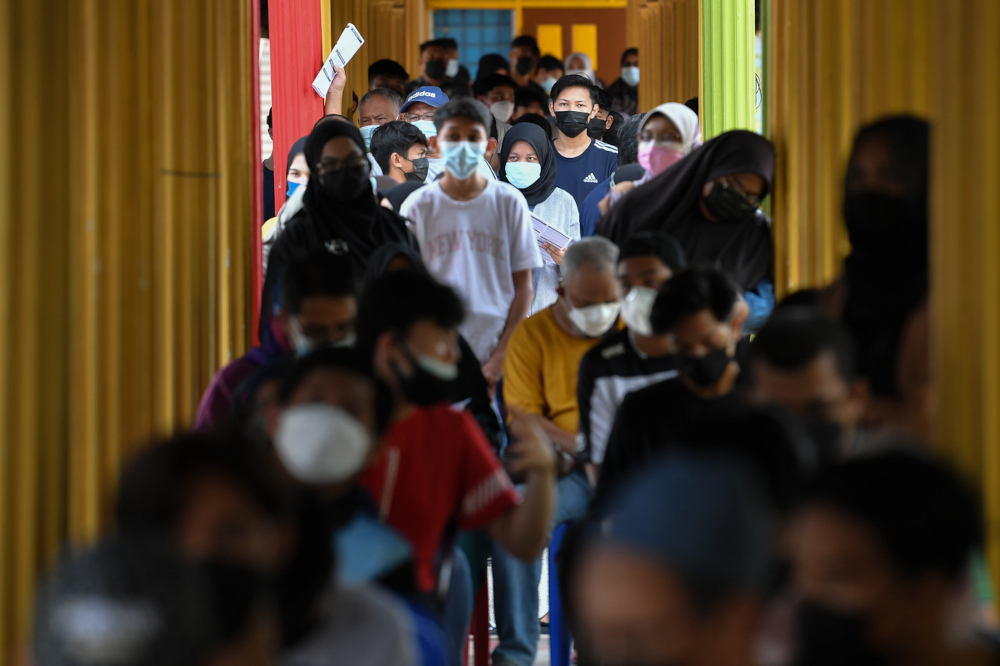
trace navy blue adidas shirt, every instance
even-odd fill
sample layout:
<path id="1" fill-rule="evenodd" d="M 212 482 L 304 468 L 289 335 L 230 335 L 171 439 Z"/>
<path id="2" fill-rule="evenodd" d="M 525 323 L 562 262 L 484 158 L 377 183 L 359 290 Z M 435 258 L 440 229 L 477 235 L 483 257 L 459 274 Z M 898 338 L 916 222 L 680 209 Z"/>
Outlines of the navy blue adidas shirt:
<path id="1" fill-rule="evenodd" d="M 568 192 L 576 201 L 578 209 L 582 209 L 585 199 L 599 183 L 609 178 L 617 168 L 618 148 L 600 141 L 593 140 L 590 146 L 581 155 L 571 158 L 563 157 L 553 145 L 553 150 L 558 168 L 556 186 Z"/>

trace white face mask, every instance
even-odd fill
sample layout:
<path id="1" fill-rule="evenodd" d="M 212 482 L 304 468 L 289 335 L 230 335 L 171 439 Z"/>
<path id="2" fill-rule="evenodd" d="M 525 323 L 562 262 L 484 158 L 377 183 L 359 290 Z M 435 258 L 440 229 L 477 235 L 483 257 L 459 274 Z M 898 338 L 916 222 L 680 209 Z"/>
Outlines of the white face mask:
<path id="1" fill-rule="evenodd" d="M 514 108 L 513 102 L 509 101 L 501 101 L 491 104 L 490 109 L 492 114 L 500 123 L 507 123 L 512 115 Z"/>
<path id="2" fill-rule="evenodd" d="M 602 336 L 615 325 L 621 308 L 621 302 L 600 304 L 579 308 L 574 308 L 567 297 L 564 300 L 568 309 L 569 318 L 577 329 L 586 336 L 593 338 Z"/>
<path id="3" fill-rule="evenodd" d="M 621 67 L 621 79 L 628 85 L 634 87 L 638 85 L 640 80 L 640 71 L 638 66 Z"/>
<path id="4" fill-rule="evenodd" d="M 446 77 L 451 78 L 455 77 L 459 72 L 460 64 L 458 59 L 449 59 L 447 63 L 446 69 L 445 73 Z"/>
<path id="5" fill-rule="evenodd" d="M 648 337 L 654 335 L 650 319 L 651 313 L 658 291 L 647 287 L 634 287 L 625 298 L 622 307 L 622 318 L 629 329 L 638 334 Z"/>
<path id="6" fill-rule="evenodd" d="M 275 447 L 283 464 L 291 475 L 301 482 L 319 485 L 335 484 L 344 481 L 360 471 L 371 448 L 370 436 L 364 426 L 343 409 L 323 403 L 294 406 L 285 411 L 280 420 L 275 439 Z"/>

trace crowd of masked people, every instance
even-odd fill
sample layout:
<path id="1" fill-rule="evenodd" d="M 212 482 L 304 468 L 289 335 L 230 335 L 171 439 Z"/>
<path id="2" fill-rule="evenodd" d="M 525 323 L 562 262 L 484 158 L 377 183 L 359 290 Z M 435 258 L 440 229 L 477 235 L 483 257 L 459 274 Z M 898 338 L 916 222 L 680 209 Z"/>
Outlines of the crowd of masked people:
<path id="1" fill-rule="evenodd" d="M 554 571 L 578 663 L 596 666 L 925 666 L 997 664 L 991 583 L 984 564 L 981 504 L 959 476 L 936 458 L 928 436 L 933 409 L 928 368 L 928 125 L 920 119 L 894 116 L 860 128 L 846 163 L 843 217 L 852 248 L 838 281 L 774 302 L 771 221 L 763 209 L 775 179 L 774 146 L 754 132 L 730 131 L 703 143 L 695 105 L 671 102 L 637 111 L 638 51 L 623 53 L 621 78 L 605 90 L 585 56 L 543 57 L 531 36 L 514 39 L 509 56 L 484 55 L 474 81 L 459 63 L 456 43 L 442 39 L 421 45 L 421 74 L 413 81 L 398 62 L 376 61 L 357 109 L 343 108 L 346 76 L 338 69 L 327 112 L 287 156 L 288 198 L 265 228 L 267 263 L 257 347 L 220 370 L 204 394 L 192 432 L 146 448 L 123 469 L 115 501 L 115 532 L 93 548 L 68 555 L 39 590 L 33 646 L 35 664 L 191 665 L 463 665 L 474 601 L 490 566 L 497 641 L 492 664 L 531 666 L 538 647 L 540 558 L 556 525 L 569 524 Z"/>

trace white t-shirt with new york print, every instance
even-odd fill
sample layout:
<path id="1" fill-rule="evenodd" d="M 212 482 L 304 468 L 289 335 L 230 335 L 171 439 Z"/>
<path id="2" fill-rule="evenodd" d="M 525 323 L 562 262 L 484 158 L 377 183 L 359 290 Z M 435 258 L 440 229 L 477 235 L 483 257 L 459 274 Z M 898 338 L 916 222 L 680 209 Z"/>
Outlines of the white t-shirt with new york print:
<path id="1" fill-rule="evenodd" d="M 469 201 L 457 201 L 446 195 L 438 181 L 414 191 L 399 213 L 408 220 L 421 248 L 422 258 L 433 277 L 457 290 L 466 305 L 467 315 L 460 329 L 481 363 L 485 363 L 495 349 L 503 331 L 514 296 L 513 273 L 542 267 L 542 263 L 527 203 L 523 195 L 511 185 L 490 180 L 481 195 Z"/>

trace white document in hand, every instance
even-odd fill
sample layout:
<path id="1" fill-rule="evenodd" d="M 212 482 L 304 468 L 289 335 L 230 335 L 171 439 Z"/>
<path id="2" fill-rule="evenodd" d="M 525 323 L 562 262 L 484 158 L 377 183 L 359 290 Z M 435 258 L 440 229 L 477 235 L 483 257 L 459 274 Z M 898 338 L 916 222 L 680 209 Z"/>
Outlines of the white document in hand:
<path id="1" fill-rule="evenodd" d="M 334 64 L 343 69 L 365 42 L 358 29 L 352 23 L 348 23 L 334 47 L 330 55 L 314 80 L 312 85 L 314 90 L 321 98 L 325 98 L 328 93 L 336 74 Z"/>
<path id="2" fill-rule="evenodd" d="M 546 242 L 564 252 L 572 240 L 572 239 L 557 229 L 551 226 L 532 212 L 532 219 L 538 245 L 541 249 Z"/>

